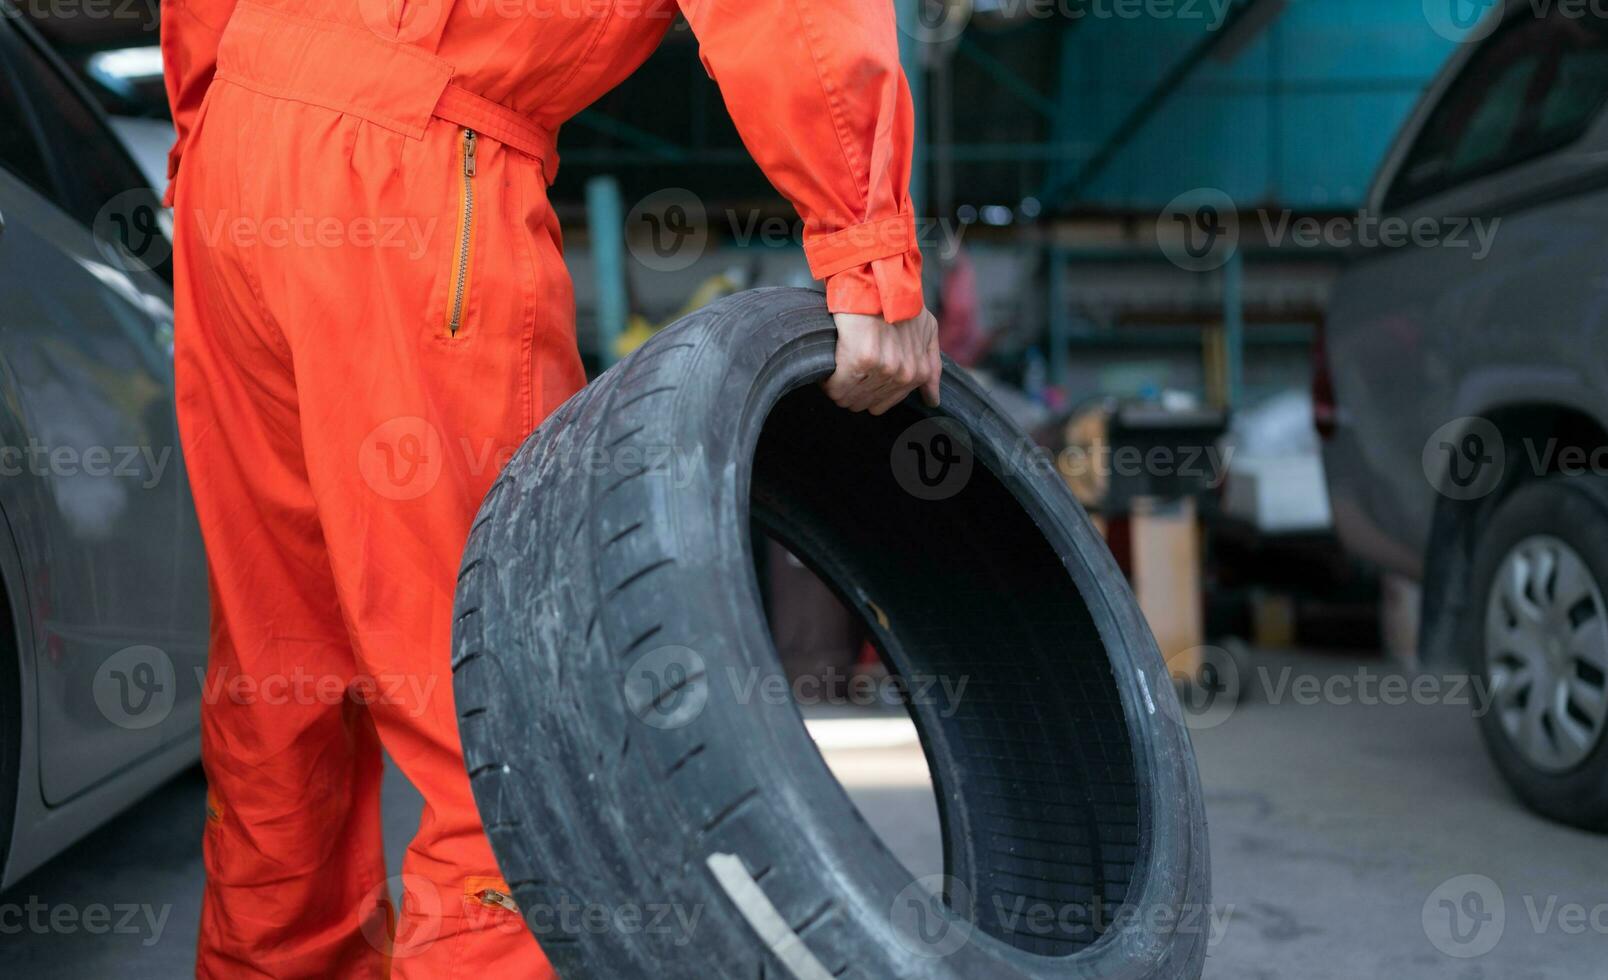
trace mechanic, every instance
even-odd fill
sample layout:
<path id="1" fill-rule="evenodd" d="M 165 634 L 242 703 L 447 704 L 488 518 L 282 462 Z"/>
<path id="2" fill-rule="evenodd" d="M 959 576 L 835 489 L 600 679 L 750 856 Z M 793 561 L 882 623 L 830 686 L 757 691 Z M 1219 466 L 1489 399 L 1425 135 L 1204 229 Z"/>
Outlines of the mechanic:
<path id="1" fill-rule="evenodd" d="M 805 220 L 805 254 L 838 324 L 837 368 L 824 388 L 844 408 L 882 413 L 916 389 L 935 403 L 940 370 L 935 323 L 923 304 L 909 185 L 914 120 L 888 0 L 403 0 L 163 0 L 161 47 L 178 139 L 170 158 L 169 203 L 175 203 L 176 386 L 181 438 L 211 566 L 210 676 L 267 680 L 310 672 L 391 696 L 207 699 L 202 750 L 209 787 L 198 975 L 210 977 L 553 977 L 498 873 L 464 770 L 452 700 L 449 643 L 455 575 L 473 516 L 509 451 L 584 383 L 558 221 L 548 201 L 560 125 L 624 78 L 650 55 L 678 11 L 686 18 L 749 151 Z M 402 868 L 400 913 L 390 905 L 379 814 L 383 746 L 424 798 L 423 816 Z M 311 215 L 317 238 L 221 233 L 221 229 L 280 227 Z M 376 226 L 428 229 L 423 246 L 387 247 Z"/>

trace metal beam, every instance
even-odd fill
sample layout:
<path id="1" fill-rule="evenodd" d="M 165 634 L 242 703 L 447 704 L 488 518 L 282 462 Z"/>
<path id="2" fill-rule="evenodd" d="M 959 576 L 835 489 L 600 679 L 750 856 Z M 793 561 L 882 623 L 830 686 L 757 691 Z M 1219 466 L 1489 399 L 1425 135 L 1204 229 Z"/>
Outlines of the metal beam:
<path id="1" fill-rule="evenodd" d="M 1037 90 L 1027 80 L 983 49 L 964 34 L 960 39 L 957 51 L 981 69 L 997 83 L 1041 115 L 1052 120 L 1058 119 L 1064 110 L 1055 101 Z"/>
<path id="2" fill-rule="evenodd" d="M 1283 0 L 1235 0 L 1219 29 L 1210 31 L 1177 61 L 1149 90 L 1112 131 L 1103 144 L 1074 176 L 1049 188 L 1043 198 L 1047 203 L 1067 192 L 1079 196 L 1100 176 L 1126 146 L 1173 96 L 1202 63 L 1230 41 L 1244 45 L 1245 32 L 1236 29 L 1247 15 L 1269 3 L 1279 4 Z"/>

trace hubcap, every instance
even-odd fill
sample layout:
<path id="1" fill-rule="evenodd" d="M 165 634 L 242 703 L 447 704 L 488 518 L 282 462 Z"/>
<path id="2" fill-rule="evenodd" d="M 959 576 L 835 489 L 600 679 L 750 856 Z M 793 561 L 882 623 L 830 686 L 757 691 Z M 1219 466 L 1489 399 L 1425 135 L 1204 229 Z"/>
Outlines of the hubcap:
<path id="1" fill-rule="evenodd" d="M 1537 535 L 1522 540 L 1503 558 L 1486 605 L 1485 638 L 1492 708 L 1512 745 L 1535 767 L 1548 773 L 1572 769 L 1588 756 L 1602 736 L 1608 717 L 1608 614 L 1599 585 L 1576 551 L 1557 537 Z"/>

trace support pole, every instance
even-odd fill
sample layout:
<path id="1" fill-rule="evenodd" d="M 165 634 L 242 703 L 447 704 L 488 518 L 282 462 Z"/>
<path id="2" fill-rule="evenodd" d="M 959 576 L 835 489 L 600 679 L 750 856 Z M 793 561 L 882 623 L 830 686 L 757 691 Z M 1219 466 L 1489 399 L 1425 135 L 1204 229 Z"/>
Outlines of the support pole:
<path id="1" fill-rule="evenodd" d="M 599 363 L 606 369 L 615 362 L 615 341 L 625 329 L 628 311 L 624 248 L 624 211 L 622 195 L 617 181 L 611 176 L 597 176 L 588 180 L 585 189 L 589 238 L 597 295 L 597 329 Z"/>

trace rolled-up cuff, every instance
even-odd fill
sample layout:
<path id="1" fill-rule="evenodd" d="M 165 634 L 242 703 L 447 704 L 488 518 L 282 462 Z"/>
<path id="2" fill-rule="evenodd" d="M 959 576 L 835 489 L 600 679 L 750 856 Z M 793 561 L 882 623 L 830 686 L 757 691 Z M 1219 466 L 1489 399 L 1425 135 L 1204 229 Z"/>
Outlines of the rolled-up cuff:
<path id="1" fill-rule="evenodd" d="M 832 275 L 826 279 L 827 303 L 832 313 L 854 313 L 879 316 L 891 322 L 909 319 L 918 315 L 925 306 L 921 281 L 921 257 L 919 251 L 912 249 L 907 252 L 874 260 Z"/>
<path id="2" fill-rule="evenodd" d="M 912 214 L 903 212 L 893 216 L 864 222 L 829 234 L 806 234 L 804 248 L 812 276 L 826 283 L 829 309 L 833 312 L 879 315 L 891 322 L 915 317 L 924 306 L 921 285 L 921 260 Z"/>

